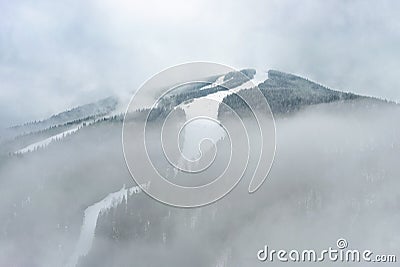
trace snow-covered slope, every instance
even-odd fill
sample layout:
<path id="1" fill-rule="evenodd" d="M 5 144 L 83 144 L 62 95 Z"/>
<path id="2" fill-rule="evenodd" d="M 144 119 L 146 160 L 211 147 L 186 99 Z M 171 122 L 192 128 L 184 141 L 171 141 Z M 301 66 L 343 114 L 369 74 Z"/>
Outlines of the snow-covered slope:
<path id="1" fill-rule="evenodd" d="M 80 126 L 75 127 L 60 133 L 52 136 L 40 141 L 31 144 L 23 148 L 16 151 L 15 150 L 15 154 L 24 154 L 28 152 L 32 152 L 38 150 L 38 149 L 42 149 L 49 145 L 50 143 L 54 141 L 58 141 L 74 133 L 79 130 L 82 126 L 82 124 L 78 125 Z"/>
<path id="2" fill-rule="evenodd" d="M 396 113 L 384 110 L 391 108 L 382 101 L 380 106 L 372 110 L 362 102 L 352 101 L 361 97 L 331 90 L 302 78 L 272 71 L 270 79 L 261 86 L 275 112 L 298 111 L 297 107 L 310 107 L 297 113 L 291 113 L 283 119 L 278 118 L 279 136 L 279 154 L 268 184 L 250 198 L 245 190 L 237 188 L 225 199 L 215 203 L 212 209 L 208 207 L 191 212 L 165 206 L 141 194 L 138 187 L 126 188 L 120 186 L 131 181 L 121 151 L 121 119 L 109 120 L 102 112 L 112 109 L 112 100 L 103 102 L 104 107 L 68 111 L 63 115 L 56 115 L 45 123 L 41 122 L 16 129 L 21 132 L 38 131 L 34 136 L 24 135 L 24 140 L 5 148 L 12 154 L 0 158 L 0 222 L 0 266 L 61 266 L 66 263 L 70 266 L 128 266 L 133 262 L 139 266 L 185 266 L 246 266 L 246 261 L 253 258 L 258 245 L 267 240 L 279 245 L 287 245 L 294 240 L 281 239 L 287 235 L 287 226 L 290 222 L 296 240 L 305 240 L 323 226 L 329 226 L 339 233 L 348 233 L 352 240 L 376 245 L 381 250 L 399 247 L 397 207 L 398 170 L 399 132 Z M 211 92 L 176 104 L 183 109 L 188 119 L 202 114 L 218 121 L 218 110 L 220 103 L 241 89 L 251 93 L 252 82 L 237 81 L 233 75 L 214 78 L 211 84 L 190 92 Z M 207 131 L 216 140 L 225 136 L 215 124 L 205 125 L 201 122 L 188 127 L 182 152 L 189 157 L 196 157 L 198 133 Z M 337 237 L 321 230 L 324 246 Z M 375 229 L 378 224 L 381 231 L 372 232 L 365 241 L 364 229 Z M 190 262 L 170 265 L 183 255 Z M 17 157 L 12 153 L 23 154 L 39 149 L 43 152 Z M 153 253 L 159 249 L 163 251 L 156 255 L 165 260 L 157 262 Z M 124 212 L 126 200 L 131 204 L 129 212 Z M 338 212 L 348 215 L 337 220 Z M 242 253 L 250 252 L 250 258 L 244 258 Z M 308 229 L 312 230 L 299 233 L 296 229 Z M 223 90 L 224 83 L 229 83 L 228 90 Z M 122 234 L 114 237 L 114 229 Z M 254 236 L 254 229 L 263 229 Z M 87 120 L 90 114 L 98 114 Z M 101 250 L 104 241 L 106 250 Z M 93 260 L 96 264 L 88 264 Z"/>
<path id="3" fill-rule="evenodd" d="M 60 113 L 52 116 L 44 120 L 25 123 L 26 124 L 15 126 L 5 129 L 1 132 L 1 136 L 0 141 L 2 141 L 13 138 L 20 135 L 41 131 L 53 127 L 69 123 L 81 121 L 90 118 L 95 118 L 109 114 L 116 109 L 119 100 L 115 97 L 109 97 L 104 99 L 91 103 L 80 106 Z"/>
<path id="4" fill-rule="evenodd" d="M 187 103 L 185 102 L 179 105 L 178 107 L 183 109 L 186 114 L 186 119 L 189 120 L 194 117 L 203 115 L 218 120 L 218 110 L 219 106 L 224 98 L 229 95 L 236 93 L 241 90 L 248 89 L 252 88 L 258 84 L 254 84 L 254 80 L 250 80 L 238 86 L 228 90 L 221 90 L 207 95 L 199 98 L 194 98 L 191 102 Z M 210 99 L 212 101 L 206 101 Z"/>
<path id="5" fill-rule="evenodd" d="M 87 208 L 84 213 L 83 222 L 81 229 L 80 235 L 74 252 L 69 261 L 67 265 L 69 267 L 74 267 L 78 263 L 79 257 L 84 256 L 88 253 L 91 248 L 94 237 L 96 226 L 97 221 L 100 214 L 112 208 L 117 206 L 123 202 L 123 201 L 127 201 L 128 197 L 134 194 L 141 192 L 141 187 L 136 186 L 129 188 L 125 188 L 125 184 L 118 192 L 111 193 L 101 200 L 95 203 Z"/>
<path id="6" fill-rule="evenodd" d="M 190 103 L 185 102 L 177 106 L 176 108 L 180 108 L 185 111 L 186 121 L 189 121 L 199 116 L 206 116 L 207 118 L 199 118 L 188 124 L 184 129 L 183 144 L 183 148 L 182 152 L 185 157 L 192 160 L 198 158 L 200 154 L 198 145 L 205 138 L 212 140 L 215 145 L 217 141 L 225 137 L 227 135 L 224 131 L 218 124 L 218 113 L 219 107 L 225 97 L 231 94 L 237 93 L 238 91 L 252 88 L 256 86 L 253 80 L 249 80 L 236 87 L 227 90 L 223 90 L 194 99 Z M 211 88 L 223 85 L 225 76 L 221 76 L 215 83 L 204 87 Z M 200 90 L 204 90 L 203 86 Z"/>
<path id="7" fill-rule="evenodd" d="M 223 84 L 224 82 L 225 75 L 220 75 L 222 76 L 218 77 L 216 81 L 208 85 L 201 87 L 200 90 L 203 90 L 213 88 L 217 86 L 219 86 Z"/>

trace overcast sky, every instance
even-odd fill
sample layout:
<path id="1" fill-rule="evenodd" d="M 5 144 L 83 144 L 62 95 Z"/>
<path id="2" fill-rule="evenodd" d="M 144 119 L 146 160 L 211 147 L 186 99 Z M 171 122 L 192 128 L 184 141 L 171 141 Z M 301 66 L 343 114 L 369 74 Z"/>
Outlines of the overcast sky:
<path id="1" fill-rule="evenodd" d="M 58 1 L 48 0 L 16 1 L 0 0 L 0 126 L 4 127 L 29 120 L 40 119 L 72 107 L 115 94 L 125 94 L 133 91 L 150 76 L 169 66 L 190 61 L 211 61 L 229 65 L 238 68 L 254 67 L 259 71 L 266 71 L 272 68 L 305 76 L 333 88 L 400 101 L 400 1 L 285 1 L 247 0 L 243 1 L 185 0 L 160 1 L 148 0 L 136 1 L 120 0 Z"/>

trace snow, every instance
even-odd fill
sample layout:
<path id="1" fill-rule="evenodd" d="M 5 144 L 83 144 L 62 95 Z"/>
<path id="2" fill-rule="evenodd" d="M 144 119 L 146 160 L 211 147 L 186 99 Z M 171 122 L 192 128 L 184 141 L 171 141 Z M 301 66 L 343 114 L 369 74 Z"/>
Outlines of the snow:
<path id="1" fill-rule="evenodd" d="M 231 94 L 236 93 L 244 89 L 249 89 L 256 86 L 253 80 L 249 80 L 241 85 L 234 88 L 228 90 L 224 90 L 213 93 L 203 97 L 193 99 L 193 101 L 189 103 L 183 103 L 178 106 L 185 111 L 186 115 L 186 119 L 188 120 L 197 116 L 205 116 L 217 120 L 218 116 L 218 109 L 220 104 L 225 97 Z M 212 100 L 214 101 L 204 101 L 204 99 Z"/>
<path id="2" fill-rule="evenodd" d="M 218 78 L 215 82 L 205 86 L 200 89 L 200 90 L 209 89 L 223 84 L 225 81 L 224 82 L 225 75 L 223 75 L 219 77 Z"/>
<path id="3" fill-rule="evenodd" d="M 230 248 L 227 249 L 223 251 L 221 256 L 217 259 L 217 263 L 216 263 L 215 267 L 226 267 L 228 265 L 228 261 L 232 252 Z"/>
<path id="4" fill-rule="evenodd" d="M 81 123 L 77 126 L 68 130 L 62 132 L 58 134 L 52 136 L 40 141 L 36 142 L 25 147 L 14 152 L 14 154 L 24 154 L 29 152 L 33 152 L 39 149 L 41 149 L 47 147 L 51 142 L 55 141 L 60 140 L 74 133 L 83 128 L 84 125 L 88 126 L 96 123 L 103 120 L 104 119 L 110 118 L 113 116 L 111 115 L 106 115 L 101 117 L 100 117 L 92 121 L 90 120 L 85 121 Z"/>
<path id="5" fill-rule="evenodd" d="M 249 80 L 241 85 L 228 90 L 223 90 L 198 98 L 193 99 L 193 101 L 189 103 L 183 103 L 178 106 L 185 111 L 186 121 L 190 120 L 197 117 L 203 117 L 192 121 L 185 126 L 184 130 L 182 150 L 183 157 L 190 160 L 199 159 L 201 156 L 201 152 L 199 146 L 202 140 L 206 138 L 210 140 L 215 144 L 227 135 L 219 124 L 218 113 L 219 106 L 225 97 L 231 94 L 236 93 L 244 89 L 249 89 L 255 87 L 253 80 Z M 182 168 L 185 163 L 186 162 L 182 159 L 177 165 Z M 221 83 L 224 76 L 220 76 L 214 84 Z M 211 118 L 211 120 L 206 118 Z"/>
<path id="6" fill-rule="evenodd" d="M 129 188 L 125 188 L 125 184 L 119 191 L 108 194 L 106 197 L 90 206 L 85 210 L 84 214 L 84 218 L 80 234 L 77 245 L 73 254 L 71 257 L 67 266 L 71 267 L 76 266 L 80 257 L 87 255 L 91 248 L 99 215 L 104 212 L 121 204 L 123 200 L 127 201 L 128 196 L 141 192 L 141 186 L 136 186 Z"/>
<path id="7" fill-rule="evenodd" d="M 20 135 L 24 135 L 33 133 L 45 130 L 51 127 L 64 125 L 78 120 L 83 120 L 88 118 L 95 117 L 103 116 L 110 113 L 115 110 L 118 103 L 118 99 L 114 97 L 109 97 L 95 102 L 83 105 L 54 115 L 47 119 L 36 122 L 26 123 L 26 124 L 14 126 L 10 128 L 7 128 L 2 136 L 8 139 L 16 137 Z"/>
<path id="8" fill-rule="evenodd" d="M 52 136 L 43 140 L 36 142 L 25 147 L 21 149 L 16 151 L 15 154 L 22 154 L 35 151 L 36 150 L 40 148 L 43 148 L 47 146 L 52 142 L 58 140 L 59 140 L 69 135 L 74 133 L 79 130 L 82 126 L 82 123 L 81 125 Z"/>
<path id="9" fill-rule="evenodd" d="M 254 83 L 257 85 L 258 85 L 268 79 L 268 71 L 266 70 L 263 71 L 257 70 L 255 75 L 253 79 Z"/>
<path id="10" fill-rule="evenodd" d="M 215 93 L 205 96 L 205 98 L 222 102 L 223 99 L 227 96 L 231 94 L 239 92 L 240 90 L 247 89 L 254 87 L 255 87 L 255 83 L 254 85 L 253 80 L 249 80 L 241 85 L 233 88 L 229 90 L 219 91 Z"/>
<path id="11" fill-rule="evenodd" d="M 199 118 L 188 123 L 183 129 L 184 139 L 183 137 L 182 154 L 187 160 L 195 161 L 201 158 L 202 153 L 199 146 L 205 138 L 215 144 L 226 135 L 224 130 L 217 122 L 204 118 Z M 210 149 L 213 147 L 204 145 L 203 149 Z"/>

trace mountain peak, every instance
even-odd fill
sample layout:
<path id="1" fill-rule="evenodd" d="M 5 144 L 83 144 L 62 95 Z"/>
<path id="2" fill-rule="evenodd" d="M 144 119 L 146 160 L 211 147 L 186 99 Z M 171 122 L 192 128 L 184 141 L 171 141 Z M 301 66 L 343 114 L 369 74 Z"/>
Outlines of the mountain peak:
<path id="1" fill-rule="evenodd" d="M 289 80 L 304 79 L 296 75 L 284 72 L 277 70 L 270 69 L 272 70 L 268 70 L 268 78 L 271 79 L 282 79 Z"/>
<path id="2" fill-rule="evenodd" d="M 343 92 L 330 89 L 327 87 L 302 77 L 276 70 L 268 70 L 268 79 L 257 85 L 267 99 L 274 115 L 278 113 L 282 114 L 289 113 L 299 110 L 303 107 L 318 104 L 340 101 L 352 100 L 361 97 L 361 96 L 350 93 Z M 234 95 L 230 95 L 224 99 L 224 103 L 243 112 L 246 106 Z M 247 93 L 251 94 L 251 90 Z"/>

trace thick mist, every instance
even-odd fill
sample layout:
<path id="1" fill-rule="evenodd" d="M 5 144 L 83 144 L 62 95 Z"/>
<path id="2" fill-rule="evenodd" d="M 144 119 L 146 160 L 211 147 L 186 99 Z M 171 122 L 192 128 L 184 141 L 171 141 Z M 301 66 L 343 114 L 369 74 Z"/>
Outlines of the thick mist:
<path id="1" fill-rule="evenodd" d="M 296 113 L 276 116 L 277 146 L 274 164 L 266 181 L 256 193 L 248 194 L 249 177 L 245 177 L 234 190 L 220 201 L 202 208 L 190 209 L 175 208 L 159 203 L 142 192 L 130 196 L 118 205 L 101 213 L 97 222 L 92 248 L 88 254 L 80 258 L 78 266 L 244 266 L 280 265 L 276 263 L 258 262 L 256 253 L 266 245 L 274 249 L 324 249 L 330 246 L 334 247 L 338 238 L 346 238 L 351 248 L 372 250 L 376 253 L 399 255 L 400 236 L 398 211 L 400 206 L 399 180 L 400 168 L 398 163 L 400 144 L 399 106 L 365 100 L 358 100 L 311 106 Z M 87 127 L 45 149 L 19 156 L 8 157 L 0 166 L 0 266 L 63 266 L 68 262 L 76 247 L 86 208 L 103 199 L 110 193 L 134 185 L 125 164 L 122 152 L 120 121 L 105 121 Z"/>

